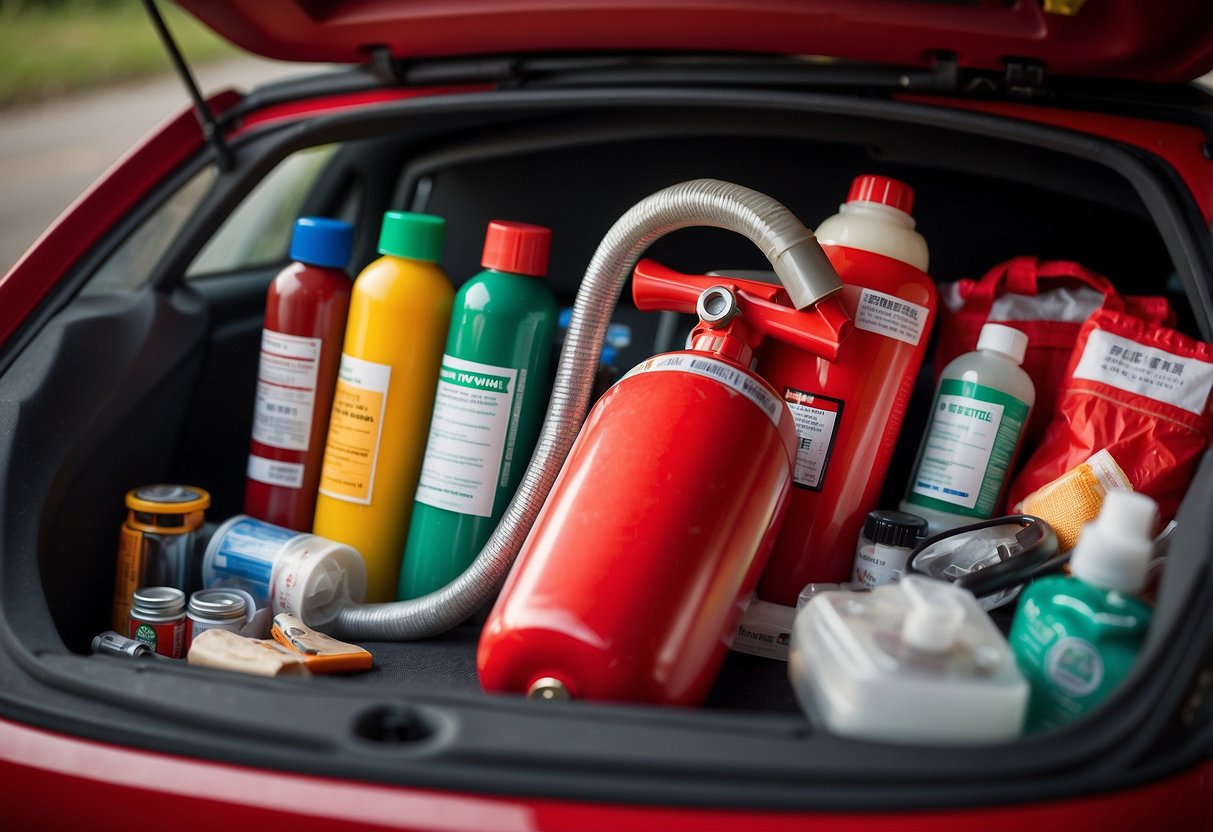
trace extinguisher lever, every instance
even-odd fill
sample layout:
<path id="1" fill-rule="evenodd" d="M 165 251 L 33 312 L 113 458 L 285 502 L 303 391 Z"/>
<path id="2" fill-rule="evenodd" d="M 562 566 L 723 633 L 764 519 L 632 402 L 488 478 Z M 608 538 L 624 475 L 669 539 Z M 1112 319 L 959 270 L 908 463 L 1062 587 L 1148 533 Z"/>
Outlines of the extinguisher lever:
<path id="1" fill-rule="evenodd" d="M 835 296 L 829 296 L 802 311 L 794 309 L 786 291 L 781 285 L 746 279 L 684 274 L 650 259 L 642 259 L 635 268 L 633 276 L 633 297 L 636 307 L 643 311 L 663 310 L 696 315 L 700 296 L 707 290 L 720 286 L 728 288 L 735 296 L 751 347 L 756 347 L 764 337 L 772 337 L 830 361 L 837 360 L 841 344 L 852 329 L 851 318 Z"/>

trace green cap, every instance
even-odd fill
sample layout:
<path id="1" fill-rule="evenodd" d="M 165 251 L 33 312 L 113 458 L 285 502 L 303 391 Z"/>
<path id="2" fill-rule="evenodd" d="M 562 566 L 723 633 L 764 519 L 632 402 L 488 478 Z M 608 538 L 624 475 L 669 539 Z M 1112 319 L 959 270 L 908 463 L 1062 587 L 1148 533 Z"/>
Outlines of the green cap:
<path id="1" fill-rule="evenodd" d="M 441 258 L 445 229 L 445 220 L 440 217 L 421 213 L 390 211 L 384 214 L 378 246 L 378 250 L 381 254 L 434 262 L 438 262 Z"/>

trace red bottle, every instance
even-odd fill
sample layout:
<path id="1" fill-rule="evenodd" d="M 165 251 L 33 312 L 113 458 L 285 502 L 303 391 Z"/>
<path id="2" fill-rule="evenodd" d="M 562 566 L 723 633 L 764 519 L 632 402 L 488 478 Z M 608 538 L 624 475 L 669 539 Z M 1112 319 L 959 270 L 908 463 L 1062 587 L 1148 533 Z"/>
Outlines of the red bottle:
<path id="1" fill-rule="evenodd" d="M 640 309 L 699 310 L 692 349 L 659 355 L 640 364 L 608 390 L 591 411 L 483 629 L 478 652 L 478 671 L 485 690 L 523 692 L 535 698 L 578 698 L 690 705 L 703 701 L 722 663 L 746 597 L 752 592 L 785 506 L 796 449 L 791 413 L 775 390 L 749 370 L 754 346 L 765 336 L 785 338 L 804 348 L 832 357 L 850 324 L 835 299 L 828 297 L 806 311 L 792 309 L 781 286 L 679 274 L 648 261 L 637 266 L 633 292 Z"/>
<path id="2" fill-rule="evenodd" d="M 799 445 L 794 485 L 788 512 L 757 590 L 761 599 L 793 607 L 805 584 L 849 582 L 857 540 L 867 513 L 876 508 L 913 388 L 928 342 L 937 304 L 934 281 L 927 274 L 927 245 L 913 227 L 913 192 L 904 182 L 867 174 L 854 180 L 846 205 L 819 226 L 815 234 L 845 285 L 839 297 L 855 324 L 835 363 L 827 362 L 770 339 L 758 349 L 758 373 L 782 394 L 796 417 Z"/>
<path id="3" fill-rule="evenodd" d="M 245 513 L 263 521 L 302 532 L 311 532 L 324 447 L 353 282 L 344 269 L 351 253 L 352 225 L 339 220 L 305 217 L 296 221 L 291 249 L 292 263 L 276 276 L 268 291 L 262 341 L 244 507 Z"/>

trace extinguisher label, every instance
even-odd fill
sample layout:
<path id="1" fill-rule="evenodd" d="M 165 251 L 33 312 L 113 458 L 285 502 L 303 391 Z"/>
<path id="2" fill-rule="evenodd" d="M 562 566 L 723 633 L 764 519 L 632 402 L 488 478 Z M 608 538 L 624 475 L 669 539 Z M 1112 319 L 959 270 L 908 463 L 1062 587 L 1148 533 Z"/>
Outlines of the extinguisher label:
<path id="1" fill-rule="evenodd" d="M 738 392 L 757 405 L 777 427 L 784 408 L 784 402 L 766 386 L 735 366 L 716 359 L 682 353 L 676 353 L 654 357 L 636 366 L 626 374 L 625 378 L 645 372 L 668 371 L 685 372 L 712 379 Z"/>
<path id="2" fill-rule="evenodd" d="M 931 311 L 926 307 L 895 296 L 863 288 L 854 315 L 853 325 L 858 329 L 883 335 L 916 346 L 920 343 Z"/>
<path id="3" fill-rule="evenodd" d="M 784 398 L 793 415 L 798 438 L 796 463 L 794 473 L 794 484 L 799 487 L 820 492 L 832 451 L 843 404 L 840 400 L 787 387 Z"/>
<path id="4" fill-rule="evenodd" d="M 327 496 L 353 503 L 370 504 L 391 370 L 391 366 L 365 361 L 343 353 L 336 386 L 321 475 L 319 491 Z"/>
<path id="5" fill-rule="evenodd" d="M 491 517 L 503 458 L 512 451 L 526 377 L 516 369 L 474 362 L 444 355 L 437 385 L 434 410 L 416 497 L 417 502 L 463 514 L 485 517 Z"/>
<path id="6" fill-rule="evenodd" d="M 315 403 L 318 369 L 322 339 L 300 337 L 263 329 L 257 385 L 252 438 L 261 444 L 286 450 L 307 451 Z"/>

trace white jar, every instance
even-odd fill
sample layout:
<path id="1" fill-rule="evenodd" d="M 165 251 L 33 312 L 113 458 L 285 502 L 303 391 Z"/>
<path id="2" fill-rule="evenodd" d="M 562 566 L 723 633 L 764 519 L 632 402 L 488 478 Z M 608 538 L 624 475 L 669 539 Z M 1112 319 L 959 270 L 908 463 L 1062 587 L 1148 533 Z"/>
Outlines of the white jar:
<path id="1" fill-rule="evenodd" d="M 1021 734 L 1029 690 L 1005 638 L 968 591 L 925 576 L 910 575 L 893 585 L 879 587 L 870 593 L 826 592 L 816 596 L 795 616 L 789 660 L 789 677 L 799 701 L 814 724 L 837 735 L 882 741 L 930 744 L 968 744 L 1009 740 Z"/>

